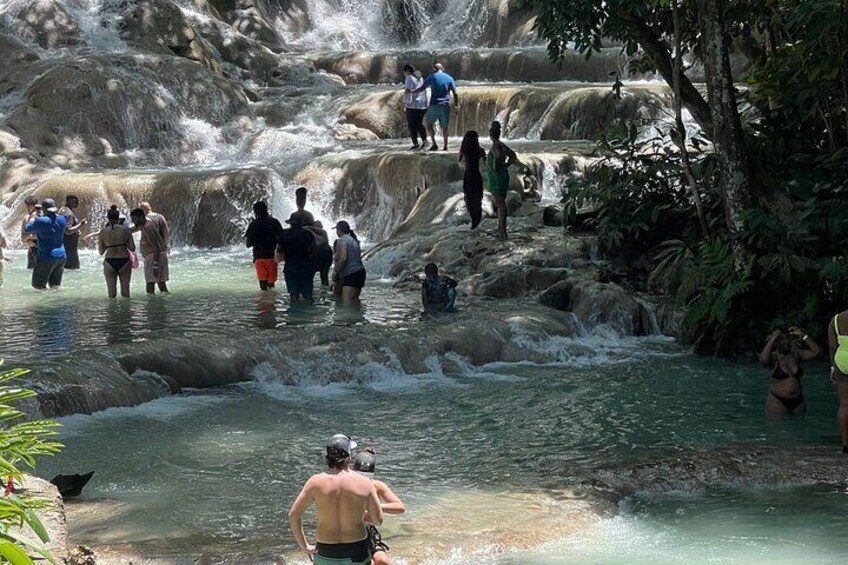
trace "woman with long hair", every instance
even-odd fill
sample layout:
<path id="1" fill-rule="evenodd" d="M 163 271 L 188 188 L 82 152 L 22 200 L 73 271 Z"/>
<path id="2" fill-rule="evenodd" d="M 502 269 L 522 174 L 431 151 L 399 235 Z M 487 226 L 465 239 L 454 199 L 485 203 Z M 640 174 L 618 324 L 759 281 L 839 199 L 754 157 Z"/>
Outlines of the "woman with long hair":
<path id="1" fill-rule="evenodd" d="M 470 129 L 463 138 L 459 155 L 459 160 L 464 163 L 465 167 L 463 182 L 464 199 L 471 218 L 471 230 L 475 229 L 480 224 L 482 216 L 483 180 L 480 171 L 480 161 L 485 161 L 486 156 L 485 152 L 480 146 L 478 132 Z"/>
<path id="2" fill-rule="evenodd" d="M 362 260 L 359 240 L 347 221 L 339 221 L 336 226 L 337 239 L 334 261 L 334 268 L 336 284 L 341 286 L 342 290 L 341 295 L 343 305 L 352 306 L 358 303 L 360 294 L 366 279 L 366 272 Z"/>
<path id="3" fill-rule="evenodd" d="M 107 225 L 100 230 L 98 237 L 98 249 L 100 254 L 104 256 L 103 268 L 109 298 L 115 298 L 117 294 L 117 286 L 119 280 L 121 296 L 125 298 L 130 298 L 130 285 L 132 274 L 132 264 L 130 253 L 136 251 L 131 229 L 121 222 L 121 216 L 117 206 L 112 205 L 107 213 Z"/>

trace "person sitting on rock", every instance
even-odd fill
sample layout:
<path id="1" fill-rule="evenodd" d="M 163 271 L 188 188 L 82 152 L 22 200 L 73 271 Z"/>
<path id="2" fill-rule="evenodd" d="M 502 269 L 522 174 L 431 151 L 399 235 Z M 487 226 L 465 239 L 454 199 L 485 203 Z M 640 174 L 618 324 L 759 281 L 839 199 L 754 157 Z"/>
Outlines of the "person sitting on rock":
<path id="1" fill-rule="evenodd" d="M 437 312 L 440 313 L 453 313 L 455 306 L 457 281 L 447 276 L 440 276 L 436 263 L 430 263 L 425 266 L 425 278 L 422 284 L 422 302 L 425 313 Z"/>

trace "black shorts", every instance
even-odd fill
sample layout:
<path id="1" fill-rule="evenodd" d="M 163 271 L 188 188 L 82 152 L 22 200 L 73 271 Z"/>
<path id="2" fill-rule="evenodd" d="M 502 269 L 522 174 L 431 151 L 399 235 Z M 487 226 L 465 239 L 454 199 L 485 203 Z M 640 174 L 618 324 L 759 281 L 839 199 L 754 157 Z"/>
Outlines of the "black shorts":
<path id="1" fill-rule="evenodd" d="M 347 287 L 351 287 L 360 289 L 364 287 L 366 279 L 366 271 L 362 269 L 344 277 L 342 282 L 343 286 Z"/>

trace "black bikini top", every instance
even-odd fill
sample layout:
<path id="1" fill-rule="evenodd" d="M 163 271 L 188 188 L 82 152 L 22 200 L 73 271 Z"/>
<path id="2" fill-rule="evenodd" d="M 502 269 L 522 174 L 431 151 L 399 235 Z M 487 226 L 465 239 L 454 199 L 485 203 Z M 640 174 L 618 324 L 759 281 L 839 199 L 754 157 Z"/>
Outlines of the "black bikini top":
<path id="1" fill-rule="evenodd" d="M 796 379 L 800 379 L 803 375 L 803 369 L 799 364 L 797 370 L 794 375 L 790 375 L 783 369 L 778 361 L 775 366 L 770 376 L 776 380 L 784 380 L 794 376 Z"/>

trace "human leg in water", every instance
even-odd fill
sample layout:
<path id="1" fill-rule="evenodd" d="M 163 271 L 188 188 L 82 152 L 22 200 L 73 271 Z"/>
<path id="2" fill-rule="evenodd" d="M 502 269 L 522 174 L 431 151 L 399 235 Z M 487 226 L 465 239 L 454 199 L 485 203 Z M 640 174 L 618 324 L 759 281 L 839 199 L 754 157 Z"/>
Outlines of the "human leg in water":
<path id="1" fill-rule="evenodd" d="M 166 282 L 159 282 L 158 285 L 159 289 L 161 293 L 169 293 L 169 290 Z"/>
<path id="2" fill-rule="evenodd" d="M 455 303 L 457 295 L 456 289 L 450 286 L 447 290 L 447 298 L 448 300 L 444 310 L 444 312 L 449 313 L 453 313 L 455 308 Z"/>
<path id="3" fill-rule="evenodd" d="M 267 291 L 269 288 L 268 282 L 264 280 L 260 280 L 259 283 L 260 290 Z"/>

